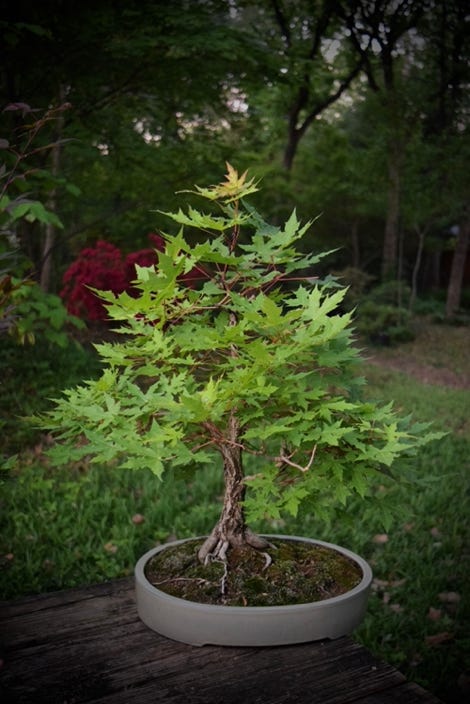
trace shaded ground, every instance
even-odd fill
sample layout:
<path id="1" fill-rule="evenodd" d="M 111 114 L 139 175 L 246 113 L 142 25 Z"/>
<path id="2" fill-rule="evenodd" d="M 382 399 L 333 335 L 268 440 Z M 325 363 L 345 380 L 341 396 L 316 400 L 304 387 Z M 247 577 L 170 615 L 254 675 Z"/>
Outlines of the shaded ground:
<path id="1" fill-rule="evenodd" d="M 470 328 L 431 324 L 424 319 L 416 321 L 415 327 L 416 338 L 411 342 L 405 343 L 395 347 L 377 347 L 365 346 L 363 355 L 367 362 L 374 365 L 384 367 L 410 375 L 425 384 L 461 389 L 470 389 Z"/>

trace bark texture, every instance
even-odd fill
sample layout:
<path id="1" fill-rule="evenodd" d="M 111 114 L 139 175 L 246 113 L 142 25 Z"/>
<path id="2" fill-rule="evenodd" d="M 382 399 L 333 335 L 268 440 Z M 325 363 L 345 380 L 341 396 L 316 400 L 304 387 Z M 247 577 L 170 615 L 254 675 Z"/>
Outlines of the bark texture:
<path id="1" fill-rule="evenodd" d="M 229 548 L 250 546 L 262 550 L 269 546 L 268 542 L 251 532 L 246 523 L 243 507 L 245 492 L 244 476 L 242 464 L 242 454 L 240 442 L 240 429 L 239 422 L 233 414 L 229 420 L 225 441 L 220 443 L 219 447 L 223 460 L 223 464 L 225 487 L 223 505 L 219 520 L 199 551 L 198 557 L 201 561 L 206 562 L 210 559 L 215 559 L 226 561 L 226 555 Z"/>

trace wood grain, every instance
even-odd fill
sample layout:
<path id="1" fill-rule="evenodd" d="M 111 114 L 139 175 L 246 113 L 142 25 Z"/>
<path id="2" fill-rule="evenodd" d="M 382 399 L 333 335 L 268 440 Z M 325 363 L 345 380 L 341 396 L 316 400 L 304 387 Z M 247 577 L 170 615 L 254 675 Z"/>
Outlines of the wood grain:
<path id="1" fill-rule="evenodd" d="M 333 641 L 267 648 L 233 648 L 209 646 L 198 648 L 168 640 L 150 630 L 139 620 L 135 605 L 132 579 L 125 579 L 99 585 L 38 596 L 0 605 L 0 651 L 3 665 L 0 671 L 0 695 L 3 704 L 151 704 L 163 702 L 167 704 L 327 704 L 393 704 L 439 704 L 439 700 L 415 684 L 406 682 L 404 677 L 392 667 L 375 659 L 367 650 L 348 637 Z"/>

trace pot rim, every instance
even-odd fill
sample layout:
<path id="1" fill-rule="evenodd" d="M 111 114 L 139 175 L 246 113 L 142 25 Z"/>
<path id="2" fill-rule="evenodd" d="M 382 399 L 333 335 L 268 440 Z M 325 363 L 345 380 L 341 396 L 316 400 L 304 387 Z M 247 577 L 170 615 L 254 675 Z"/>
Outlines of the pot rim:
<path id="1" fill-rule="evenodd" d="M 204 540 L 206 536 L 198 536 L 181 539 L 160 545 L 153 548 L 140 557 L 135 566 L 135 577 L 144 588 L 151 593 L 158 594 L 159 599 L 175 605 L 184 604 L 200 610 L 209 610 L 214 613 L 220 612 L 241 613 L 266 613 L 284 610 L 292 613 L 308 609 L 316 608 L 321 609 L 332 608 L 339 603 L 350 599 L 370 588 L 373 577 L 372 569 L 365 559 L 348 549 L 336 544 L 312 538 L 297 536 L 277 534 L 262 534 L 262 538 L 304 542 L 316 544 L 335 550 L 348 557 L 358 564 L 362 571 L 363 576 L 360 582 L 353 588 L 340 595 L 318 601 L 272 606 L 235 606 L 211 604 L 192 601 L 171 595 L 159 589 L 149 582 L 144 571 L 147 563 L 154 555 L 168 548 L 193 540 Z"/>

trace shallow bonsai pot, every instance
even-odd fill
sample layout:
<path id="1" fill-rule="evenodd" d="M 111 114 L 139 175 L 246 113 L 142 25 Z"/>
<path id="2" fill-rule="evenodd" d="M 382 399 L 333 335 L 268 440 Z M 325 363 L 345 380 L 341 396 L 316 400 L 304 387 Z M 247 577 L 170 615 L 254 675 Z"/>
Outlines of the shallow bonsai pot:
<path id="1" fill-rule="evenodd" d="M 331 548 L 347 556 L 359 565 L 363 575 L 358 585 L 342 595 L 311 603 L 280 606 L 227 606 L 196 603 L 167 594 L 150 584 L 145 575 L 145 565 L 158 552 L 187 541 L 181 540 L 159 546 L 149 551 L 140 558 L 135 567 L 135 588 L 138 613 L 141 620 L 154 631 L 171 639 L 197 646 L 208 644 L 230 646 L 273 646 L 299 643 L 325 639 L 334 639 L 351 633 L 362 621 L 365 615 L 373 571 L 365 560 L 351 551 L 331 543 L 295 536 L 269 535 L 264 537 L 306 542 Z"/>

